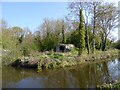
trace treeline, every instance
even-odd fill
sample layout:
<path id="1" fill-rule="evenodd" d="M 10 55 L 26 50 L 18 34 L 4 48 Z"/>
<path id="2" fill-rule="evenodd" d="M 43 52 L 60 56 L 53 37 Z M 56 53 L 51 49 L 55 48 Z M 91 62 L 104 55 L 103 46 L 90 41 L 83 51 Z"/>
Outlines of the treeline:
<path id="1" fill-rule="evenodd" d="M 19 55 L 29 55 L 31 51 L 47 51 L 54 50 L 56 45 L 60 43 L 70 44 L 74 44 L 78 49 L 78 53 L 80 56 L 85 49 L 89 55 L 89 53 L 94 53 L 95 49 L 104 51 L 110 48 L 115 48 L 113 47 L 117 45 L 112 45 L 113 42 L 108 38 L 109 35 L 112 30 L 116 27 L 117 17 L 118 12 L 116 7 L 115 7 L 113 3 L 107 3 L 103 4 L 99 2 L 86 3 L 84 2 L 73 2 L 69 4 L 69 9 L 72 17 L 74 17 L 74 20 L 72 20 L 68 17 L 67 19 L 56 20 L 44 19 L 44 20 L 41 26 L 39 26 L 37 30 L 33 33 L 28 29 L 30 28 L 22 28 L 17 26 L 13 27 L 8 27 L 6 22 L 3 19 L 2 22 L 2 26 L 1 24 L 2 32 L 2 48 L 8 50 L 13 51 L 13 54 L 16 58 L 18 54 Z"/>
<path id="2" fill-rule="evenodd" d="M 31 51 L 45 51 L 54 50 L 55 46 L 59 43 L 66 43 L 66 36 L 68 36 L 65 32 L 66 28 L 66 24 L 65 24 L 64 20 L 54 20 L 44 19 L 44 21 L 42 25 L 38 27 L 38 31 L 37 29 L 33 34 L 29 28 L 22 28 L 17 26 L 13 27 L 8 27 L 7 23 L 3 20 L 2 21 L 2 47 L 4 50 L 8 50 L 12 51 L 13 55 L 17 57 L 19 57 L 16 55 L 25 55 L 25 56 L 30 54 Z"/>

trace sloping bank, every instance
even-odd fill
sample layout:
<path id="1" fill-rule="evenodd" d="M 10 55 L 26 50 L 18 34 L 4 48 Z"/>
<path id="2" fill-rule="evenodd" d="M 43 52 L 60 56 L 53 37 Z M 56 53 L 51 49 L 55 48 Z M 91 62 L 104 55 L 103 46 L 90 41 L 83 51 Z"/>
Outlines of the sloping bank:
<path id="1" fill-rule="evenodd" d="M 92 61 L 105 60 L 108 58 L 114 57 L 118 56 L 118 50 L 110 50 L 108 51 L 103 51 L 105 52 L 99 51 L 98 51 L 94 54 L 86 54 L 82 53 L 84 54 L 80 57 L 77 56 L 77 51 L 75 54 L 75 52 L 59 53 L 54 52 L 40 53 L 35 54 L 29 57 L 24 57 L 24 59 L 22 58 L 18 59 L 9 65 L 20 67 L 31 68 L 38 68 L 38 70 L 49 69 L 54 68 L 58 68 L 72 66 L 83 63 L 90 61 Z"/>

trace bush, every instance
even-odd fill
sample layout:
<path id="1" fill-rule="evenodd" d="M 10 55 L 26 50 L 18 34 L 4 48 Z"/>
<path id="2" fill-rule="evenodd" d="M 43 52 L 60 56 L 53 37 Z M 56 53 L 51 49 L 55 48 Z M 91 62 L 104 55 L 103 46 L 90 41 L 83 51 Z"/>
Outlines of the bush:
<path id="1" fill-rule="evenodd" d="M 114 45 L 116 49 L 120 49 L 120 40 L 118 41 L 114 44 Z"/>
<path id="2" fill-rule="evenodd" d="M 24 46 L 21 48 L 22 54 L 22 55 L 27 56 L 29 56 L 30 52 L 29 48 L 28 48 Z"/>

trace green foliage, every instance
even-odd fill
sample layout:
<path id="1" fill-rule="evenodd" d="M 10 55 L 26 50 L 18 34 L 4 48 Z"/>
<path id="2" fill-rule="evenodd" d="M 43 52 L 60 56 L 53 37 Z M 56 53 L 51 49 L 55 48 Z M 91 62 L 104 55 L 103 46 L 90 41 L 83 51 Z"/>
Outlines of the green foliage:
<path id="1" fill-rule="evenodd" d="M 78 30 L 76 30 L 72 32 L 70 36 L 70 37 L 67 38 L 67 43 L 70 43 L 75 45 L 75 47 L 79 47 L 79 43 L 78 45 L 79 40 L 78 37 L 79 39 L 78 34 Z"/>
<path id="2" fill-rule="evenodd" d="M 27 56 L 29 56 L 30 52 L 29 48 L 28 47 L 24 47 L 24 45 L 21 49 L 22 53 L 22 55 Z"/>
<path id="3" fill-rule="evenodd" d="M 47 56 L 52 59 L 59 59 L 59 60 L 64 58 L 63 54 L 57 53 L 56 53 L 50 52 L 52 53 L 48 53 Z"/>
<path id="4" fill-rule="evenodd" d="M 57 39 L 57 37 L 53 35 L 51 35 L 46 37 L 42 40 L 41 44 L 42 42 L 41 47 L 42 52 L 43 51 L 46 50 L 50 50 L 54 49 L 58 42 Z"/>
<path id="5" fill-rule="evenodd" d="M 120 49 L 120 40 L 119 40 L 115 43 L 113 43 L 113 47 L 117 49 Z"/>
<path id="6" fill-rule="evenodd" d="M 101 38 L 97 35 L 94 36 L 95 42 L 95 49 L 100 50 L 101 48 Z M 93 37 L 93 33 L 89 31 L 89 37 L 90 47 L 92 50 L 92 45 Z M 90 27 L 90 29 L 91 29 L 91 28 Z"/>
<path id="7" fill-rule="evenodd" d="M 37 30 L 34 34 L 33 38 L 33 42 L 31 46 L 32 48 L 33 49 L 39 51 L 41 50 L 41 41 L 42 43 L 41 38 L 41 33 L 38 31 Z"/>
<path id="8" fill-rule="evenodd" d="M 118 82 L 114 84 L 113 83 L 113 88 L 117 88 L 120 89 L 120 81 Z"/>
<path id="9" fill-rule="evenodd" d="M 107 48 L 107 38 L 109 35 L 111 30 L 112 32 L 113 28 L 115 28 L 117 24 L 115 24 L 117 19 L 118 18 L 116 18 L 118 13 L 117 9 L 114 5 L 113 3 L 106 3 L 104 4 L 99 6 L 97 12 L 98 10 L 99 14 L 96 20 L 97 20 L 98 25 L 99 23 L 98 27 L 100 28 L 101 36 L 100 35 L 101 39 L 102 44 L 101 42 L 102 50 L 103 51 L 105 51 Z"/>
<path id="10" fill-rule="evenodd" d="M 89 35 L 88 30 L 89 30 L 86 22 L 85 27 L 85 46 L 87 50 L 87 53 L 90 54 L 90 48 Z"/>
<path id="11" fill-rule="evenodd" d="M 80 19 L 79 30 L 79 35 L 78 33 L 79 37 L 78 39 L 79 39 L 78 45 L 79 43 L 79 48 L 78 55 L 80 56 L 82 53 L 84 49 L 85 45 L 85 35 L 84 26 L 83 22 L 84 24 L 84 19 L 82 13 L 82 9 L 80 9 L 80 17 L 79 15 Z"/>
<path id="12" fill-rule="evenodd" d="M 93 36 L 94 36 L 95 42 L 95 48 L 99 50 L 100 50 L 103 43 L 102 42 L 102 38 L 101 38 L 103 34 L 100 30 L 101 30 L 99 26 L 97 26 L 96 27 L 96 33 L 97 34 L 93 35 L 92 30 L 93 30 L 93 25 L 89 24 L 88 24 L 87 28 L 88 32 L 85 34 L 87 34 L 85 37 L 84 23 L 84 19 L 82 14 L 82 10 L 79 10 L 79 23 L 78 21 L 72 22 L 71 21 L 72 25 L 68 23 L 70 25 L 66 26 L 66 24 L 67 22 L 62 21 L 64 20 L 53 20 L 45 19 L 43 23 L 38 29 L 35 33 L 31 34 L 33 33 L 27 28 L 23 29 L 17 26 L 8 28 L 6 23 L 4 21 L 2 26 L 1 24 L 2 32 L 2 47 L 4 50 L 8 50 L 12 53 L 10 55 L 14 57 L 14 58 L 19 57 L 23 56 L 21 55 L 28 56 L 31 52 L 38 51 L 50 51 L 55 49 L 56 45 L 57 45 L 60 43 L 74 44 L 78 49 L 77 51 L 79 51 L 78 54 L 79 55 L 81 55 L 83 51 L 84 49 L 85 51 L 85 45 L 87 48 L 87 43 L 89 43 L 90 48 L 92 49 L 93 47 L 91 42 L 93 41 Z M 62 59 L 63 57 L 59 55 L 57 55 L 51 54 L 50 57 L 53 58 L 58 59 Z M 119 49 L 119 47 L 120 47 L 119 42 L 112 45 L 116 48 Z M 107 37 L 106 40 L 106 46 L 109 46 L 108 49 L 110 46 L 110 42 Z M 87 35 L 89 35 L 88 42 L 86 42 L 85 42 Z M 99 22 L 97 22 L 98 24 L 99 25 Z M 103 38 L 105 37 L 104 35 Z M 1 37 L 0 39 L 1 41 Z"/>
<path id="13" fill-rule="evenodd" d="M 62 20 L 62 43 L 66 43 L 65 32 L 64 20 L 63 22 Z"/>

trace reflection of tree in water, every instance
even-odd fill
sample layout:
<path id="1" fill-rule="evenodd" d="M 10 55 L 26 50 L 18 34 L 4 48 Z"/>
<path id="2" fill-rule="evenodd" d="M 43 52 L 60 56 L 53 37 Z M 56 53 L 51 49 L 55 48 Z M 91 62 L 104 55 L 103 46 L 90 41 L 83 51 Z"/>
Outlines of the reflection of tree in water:
<path id="1" fill-rule="evenodd" d="M 78 66 L 80 67 L 70 71 L 72 75 L 76 81 L 77 82 L 75 82 L 77 87 L 84 88 L 94 87 L 99 84 L 102 84 L 104 82 L 103 79 L 103 75 L 106 79 L 105 80 L 105 82 L 110 82 L 110 78 L 107 66 L 107 63 L 101 63 L 99 64 L 94 63 L 85 65 Z"/>
<path id="2" fill-rule="evenodd" d="M 13 84 L 13 85 L 19 82 L 23 79 L 29 78 L 29 77 L 34 79 L 33 83 L 36 82 L 42 86 L 40 87 L 53 88 L 65 88 L 69 87 L 84 88 L 94 87 L 99 84 L 103 84 L 105 82 L 109 83 L 111 80 L 108 69 L 108 62 L 99 62 L 97 63 L 88 63 L 72 67 L 64 68 L 55 69 L 43 70 L 43 71 L 38 73 L 34 70 L 22 69 L 14 68 L 4 67 L 3 70 L 3 87 L 6 83 L 12 82 Z M 38 79 L 38 83 L 37 81 Z"/>
<path id="3" fill-rule="evenodd" d="M 86 83 L 85 79 L 86 80 L 85 72 L 84 74 L 84 69 L 80 69 L 82 68 L 79 66 L 77 67 L 75 68 L 77 69 L 74 69 L 70 70 L 70 74 L 71 72 L 73 79 L 74 77 L 75 83 L 76 86 L 73 87 L 85 87 L 85 81 Z M 78 69 L 78 67 L 79 67 L 79 68 Z"/>
<path id="4" fill-rule="evenodd" d="M 69 71 L 71 72 L 73 77 L 75 78 L 77 87 L 84 88 L 86 88 L 92 86 L 91 84 L 93 84 L 94 87 L 94 84 L 93 83 L 95 79 L 94 74 L 95 73 L 94 70 L 94 65 L 92 65 L 86 64 L 88 65 L 84 64 L 86 65 L 80 65 L 79 68 L 77 68 L 73 70 Z"/>
<path id="5" fill-rule="evenodd" d="M 99 84 L 103 84 L 105 82 L 110 82 L 111 79 L 109 74 L 108 67 L 108 62 L 100 62 L 102 63 L 98 62 L 100 63 L 95 63 L 85 64 L 69 68 L 64 69 L 66 68 L 57 71 L 53 70 L 53 72 L 51 69 L 49 73 L 51 74 L 48 76 L 47 76 L 49 80 L 45 82 L 48 83 L 44 85 L 47 85 L 47 87 L 54 87 L 52 86 L 59 87 L 76 87 L 81 88 L 86 87 L 84 88 L 94 87 Z M 105 77 L 105 79 L 102 78 Z"/>
<path id="6" fill-rule="evenodd" d="M 55 87 L 59 87 L 57 88 L 62 87 L 72 87 L 70 88 L 75 87 L 79 87 L 80 86 L 79 82 L 80 84 L 79 77 L 78 79 L 79 75 L 78 69 L 80 68 L 65 68 L 67 69 L 56 70 L 52 69 L 54 70 L 47 70 L 50 71 L 46 73 L 48 73 L 47 76 L 47 80 L 44 80 L 43 82 L 45 86 L 43 87 L 51 87 L 49 88 Z M 80 75 L 82 76 L 85 76 L 84 73 L 80 73 L 84 75 Z M 82 83 L 84 80 L 84 78 L 82 77 L 80 78 L 83 78 Z M 82 86 L 83 88 L 83 85 Z"/>
<path id="7" fill-rule="evenodd" d="M 55 88 L 59 88 L 68 87 L 69 85 L 68 86 L 69 82 L 67 75 L 68 74 L 66 70 L 66 69 L 59 70 L 55 69 L 51 69 L 53 70 L 47 70 L 47 72 L 42 71 L 44 72 L 42 73 L 41 74 L 41 75 L 46 77 L 46 80 L 43 81 L 44 87 L 53 88 L 54 87 Z M 47 73 L 47 75 L 44 74 Z"/>
<path id="8" fill-rule="evenodd" d="M 50 88 L 53 88 L 53 87 L 58 87 L 58 88 L 61 88 L 64 87 L 64 85 L 66 85 L 66 82 L 67 82 L 65 77 L 66 77 L 66 75 L 64 70 L 61 71 L 61 70 L 57 70 L 57 71 L 55 71 L 53 70 L 54 71 L 49 73 L 49 76 L 47 76 L 48 79 L 44 83 L 45 84 L 45 87 L 50 87 Z M 52 71 L 52 70 L 51 70 Z"/>
<path id="9" fill-rule="evenodd" d="M 108 64 L 107 60 L 106 62 L 101 63 L 103 64 L 103 69 L 102 67 L 103 72 L 103 76 L 105 81 L 103 82 L 110 83 L 111 79 L 109 73 L 107 62 Z"/>
<path id="10" fill-rule="evenodd" d="M 120 62 L 120 51 L 118 51 L 118 59 Z"/>
<path id="11" fill-rule="evenodd" d="M 28 77 L 32 77 L 30 76 L 34 77 L 33 76 L 35 77 L 36 75 L 36 71 L 34 70 L 21 69 L 12 67 L 4 66 L 3 65 L 2 72 L 2 83 L 3 87 L 6 86 L 6 83 L 12 83 L 14 85 L 21 80 L 27 78 Z M 14 86 L 13 85 L 13 87 L 14 87 Z"/>
<path id="12" fill-rule="evenodd" d="M 106 79 L 105 78 L 105 82 L 109 82 L 110 78 L 109 80 L 109 74 L 107 66 L 107 63 L 95 64 L 97 63 L 91 63 L 93 64 L 88 64 L 80 65 L 70 69 L 66 68 L 68 69 L 54 70 L 48 70 L 47 73 L 47 80 L 44 80 L 43 82 L 46 88 L 47 87 L 72 87 L 85 88 L 94 87 L 98 84 L 102 84 L 104 82 L 103 79 L 103 75 Z"/>

